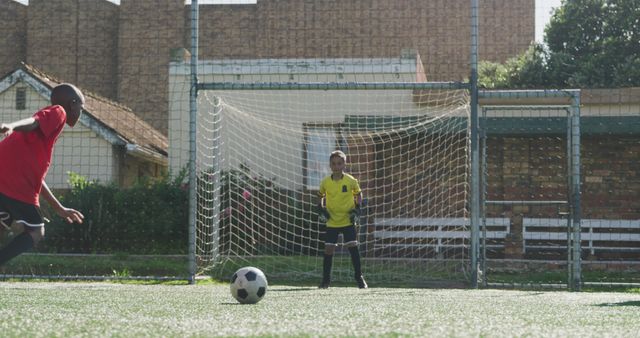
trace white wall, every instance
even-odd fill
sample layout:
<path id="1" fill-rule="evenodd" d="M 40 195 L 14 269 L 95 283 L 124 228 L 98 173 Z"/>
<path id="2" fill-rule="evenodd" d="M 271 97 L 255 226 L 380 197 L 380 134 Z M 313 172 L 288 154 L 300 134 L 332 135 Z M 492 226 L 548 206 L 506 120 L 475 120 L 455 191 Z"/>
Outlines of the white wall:
<path id="1" fill-rule="evenodd" d="M 412 91 L 355 90 L 349 91 L 281 90 L 277 91 L 222 91 L 217 93 L 204 91 L 199 92 L 198 111 L 205 114 L 213 111 L 213 101 L 218 94 L 230 106 L 240 110 L 224 109 L 220 135 L 221 137 L 222 169 L 237 168 L 242 164 L 248 164 L 255 172 L 268 178 L 276 178 L 277 182 L 289 188 L 299 188 L 303 183 L 303 122 L 343 122 L 346 114 L 367 115 L 398 115 L 400 111 L 409 111 L 415 108 Z M 416 82 L 415 59 L 380 59 L 377 64 L 360 65 L 344 63 L 334 66 L 324 64 L 299 67 L 287 67 L 286 61 L 275 60 L 257 65 L 239 65 L 232 62 L 218 63 L 203 62 L 200 69 L 199 82 L 363 82 Z M 171 171 L 176 172 L 189 163 L 189 65 L 184 63 L 173 63 L 170 70 L 169 93 L 169 159 Z M 199 153 L 199 158 L 205 158 L 213 154 L 213 148 Z M 201 128 L 207 126 L 206 117 L 200 117 L 198 123 Z M 206 165 L 213 163 L 213 159 L 209 159 Z"/>

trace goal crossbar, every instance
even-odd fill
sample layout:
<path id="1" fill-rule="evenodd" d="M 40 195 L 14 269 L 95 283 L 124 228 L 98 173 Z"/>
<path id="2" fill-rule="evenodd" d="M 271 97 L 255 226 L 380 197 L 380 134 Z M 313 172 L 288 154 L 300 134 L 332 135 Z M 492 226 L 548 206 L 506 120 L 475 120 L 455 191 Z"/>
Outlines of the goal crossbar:
<path id="1" fill-rule="evenodd" d="M 276 82 L 257 82 L 245 83 L 223 82 L 211 82 L 209 83 L 201 83 L 197 84 L 197 90 L 377 90 L 436 89 L 448 90 L 459 89 L 469 89 L 471 84 L 460 82 L 424 82 L 420 83 L 410 82 L 346 82 L 342 83 L 334 82 L 312 82 L 298 83 Z"/>

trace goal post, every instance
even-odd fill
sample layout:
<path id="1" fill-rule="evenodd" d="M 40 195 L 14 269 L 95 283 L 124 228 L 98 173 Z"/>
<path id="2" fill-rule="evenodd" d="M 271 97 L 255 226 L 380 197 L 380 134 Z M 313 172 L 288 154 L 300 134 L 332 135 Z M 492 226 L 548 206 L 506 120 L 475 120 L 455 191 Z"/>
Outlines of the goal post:
<path id="1" fill-rule="evenodd" d="M 414 72 L 403 74 L 404 65 L 397 65 L 385 75 L 389 59 L 369 58 L 375 65 L 357 63 L 367 59 L 317 59 L 331 74 L 315 73 L 313 78 L 302 79 L 285 64 L 283 68 L 263 66 L 275 60 L 262 60 L 239 72 L 244 62 L 224 60 L 234 73 L 219 77 L 207 76 L 206 66 L 198 58 L 198 0 L 191 2 L 191 79 L 189 83 L 191 116 L 188 128 L 190 143 L 169 151 L 176 168 L 190 166 L 190 219 L 189 248 L 191 280 L 204 271 L 226 274 L 225 269 L 247 264 L 271 264 L 271 276 L 312 275 L 318 272 L 317 256 L 323 241 L 312 207 L 315 202 L 315 186 L 328 169 L 323 157 L 330 149 L 343 149 L 348 153 L 351 172 L 357 174 L 366 192 L 370 191 L 359 235 L 368 273 L 381 279 L 398 278 L 413 284 L 428 281 L 463 281 L 477 287 L 478 224 L 479 220 L 477 106 L 478 0 L 471 0 L 470 82 L 427 82 L 425 69 L 419 55 L 413 60 Z M 317 115 L 308 121 L 294 118 L 301 111 Z M 346 262 L 342 258 L 334 268 L 340 277 Z M 402 49 L 400 60 L 406 57 L 416 51 Z M 281 163 L 294 163 L 291 167 L 280 168 Z M 183 124 L 182 118 L 172 119 L 173 123 Z M 234 133 L 233 127 L 245 128 Z M 186 157 L 183 149 L 190 149 Z"/>
<path id="2" fill-rule="evenodd" d="M 557 266 L 556 271 L 566 270 L 564 283 L 568 289 L 579 291 L 581 287 L 581 264 L 580 135 L 580 90 L 530 90 L 504 91 L 481 91 L 480 96 L 483 101 L 480 127 L 482 148 L 482 245 L 481 258 L 484 284 L 500 285 L 491 273 L 516 269 L 524 271 L 530 268 L 540 270 L 542 266 Z M 496 245 L 497 239 L 486 235 L 497 224 L 486 220 L 502 216 L 507 229 L 501 247 Z M 493 263 L 489 268 L 488 261 Z"/>

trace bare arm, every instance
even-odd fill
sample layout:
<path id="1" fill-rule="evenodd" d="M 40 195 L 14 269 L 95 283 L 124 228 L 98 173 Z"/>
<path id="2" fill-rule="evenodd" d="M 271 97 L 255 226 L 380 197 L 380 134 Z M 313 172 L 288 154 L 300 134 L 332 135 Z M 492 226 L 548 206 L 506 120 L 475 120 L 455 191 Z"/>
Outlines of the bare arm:
<path id="1" fill-rule="evenodd" d="M 0 134 L 7 134 L 13 131 L 30 131 L 34 130 L 39 127 L 39 123 L 32 117 L 13 122 L 12 123 L 0 124 Z"/>
<path id="2" fill-rule="evenodd" d="M 43 180 L 42 191 L 41 189 L 42 196 L 47 203 L 54 209 L 59 216 L 63 218 L 66 222 L 71 223 L 77 222 L 78 223 L 83 223 L 84 215 L 78 211 L 70 208 L 65 208 L 53 194 L 46 183 Z"/>

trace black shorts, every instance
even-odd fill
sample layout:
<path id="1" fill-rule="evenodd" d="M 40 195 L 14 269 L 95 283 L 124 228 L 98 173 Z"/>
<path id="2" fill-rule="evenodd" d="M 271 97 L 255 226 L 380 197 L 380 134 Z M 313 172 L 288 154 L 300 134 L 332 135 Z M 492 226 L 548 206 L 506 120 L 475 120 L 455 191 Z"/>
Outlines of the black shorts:
<path id="1" fill-rule="evenodd" d="M 325 245 L 337 245 L 338 239 L 338 235 L 341 233 L 343 236 L 343 240 L 345 244 L 350 243 L 357 243 L 356 234 L 356 228 L 353 224 L 349 226 L 336 228 L 331 227 L 327 227 L 326 230 Z"/>
<path id="2" fill-rule="evenodd" d="M 20 223 L 25 226 L 34 227 L 40 227 L 44 226 L 44 221 L 37 206 L 13 199 L 4 195 L 5 194 L 0 193 L 0 226 L 8 230 L 11 226 L 12 222 Z"/>

